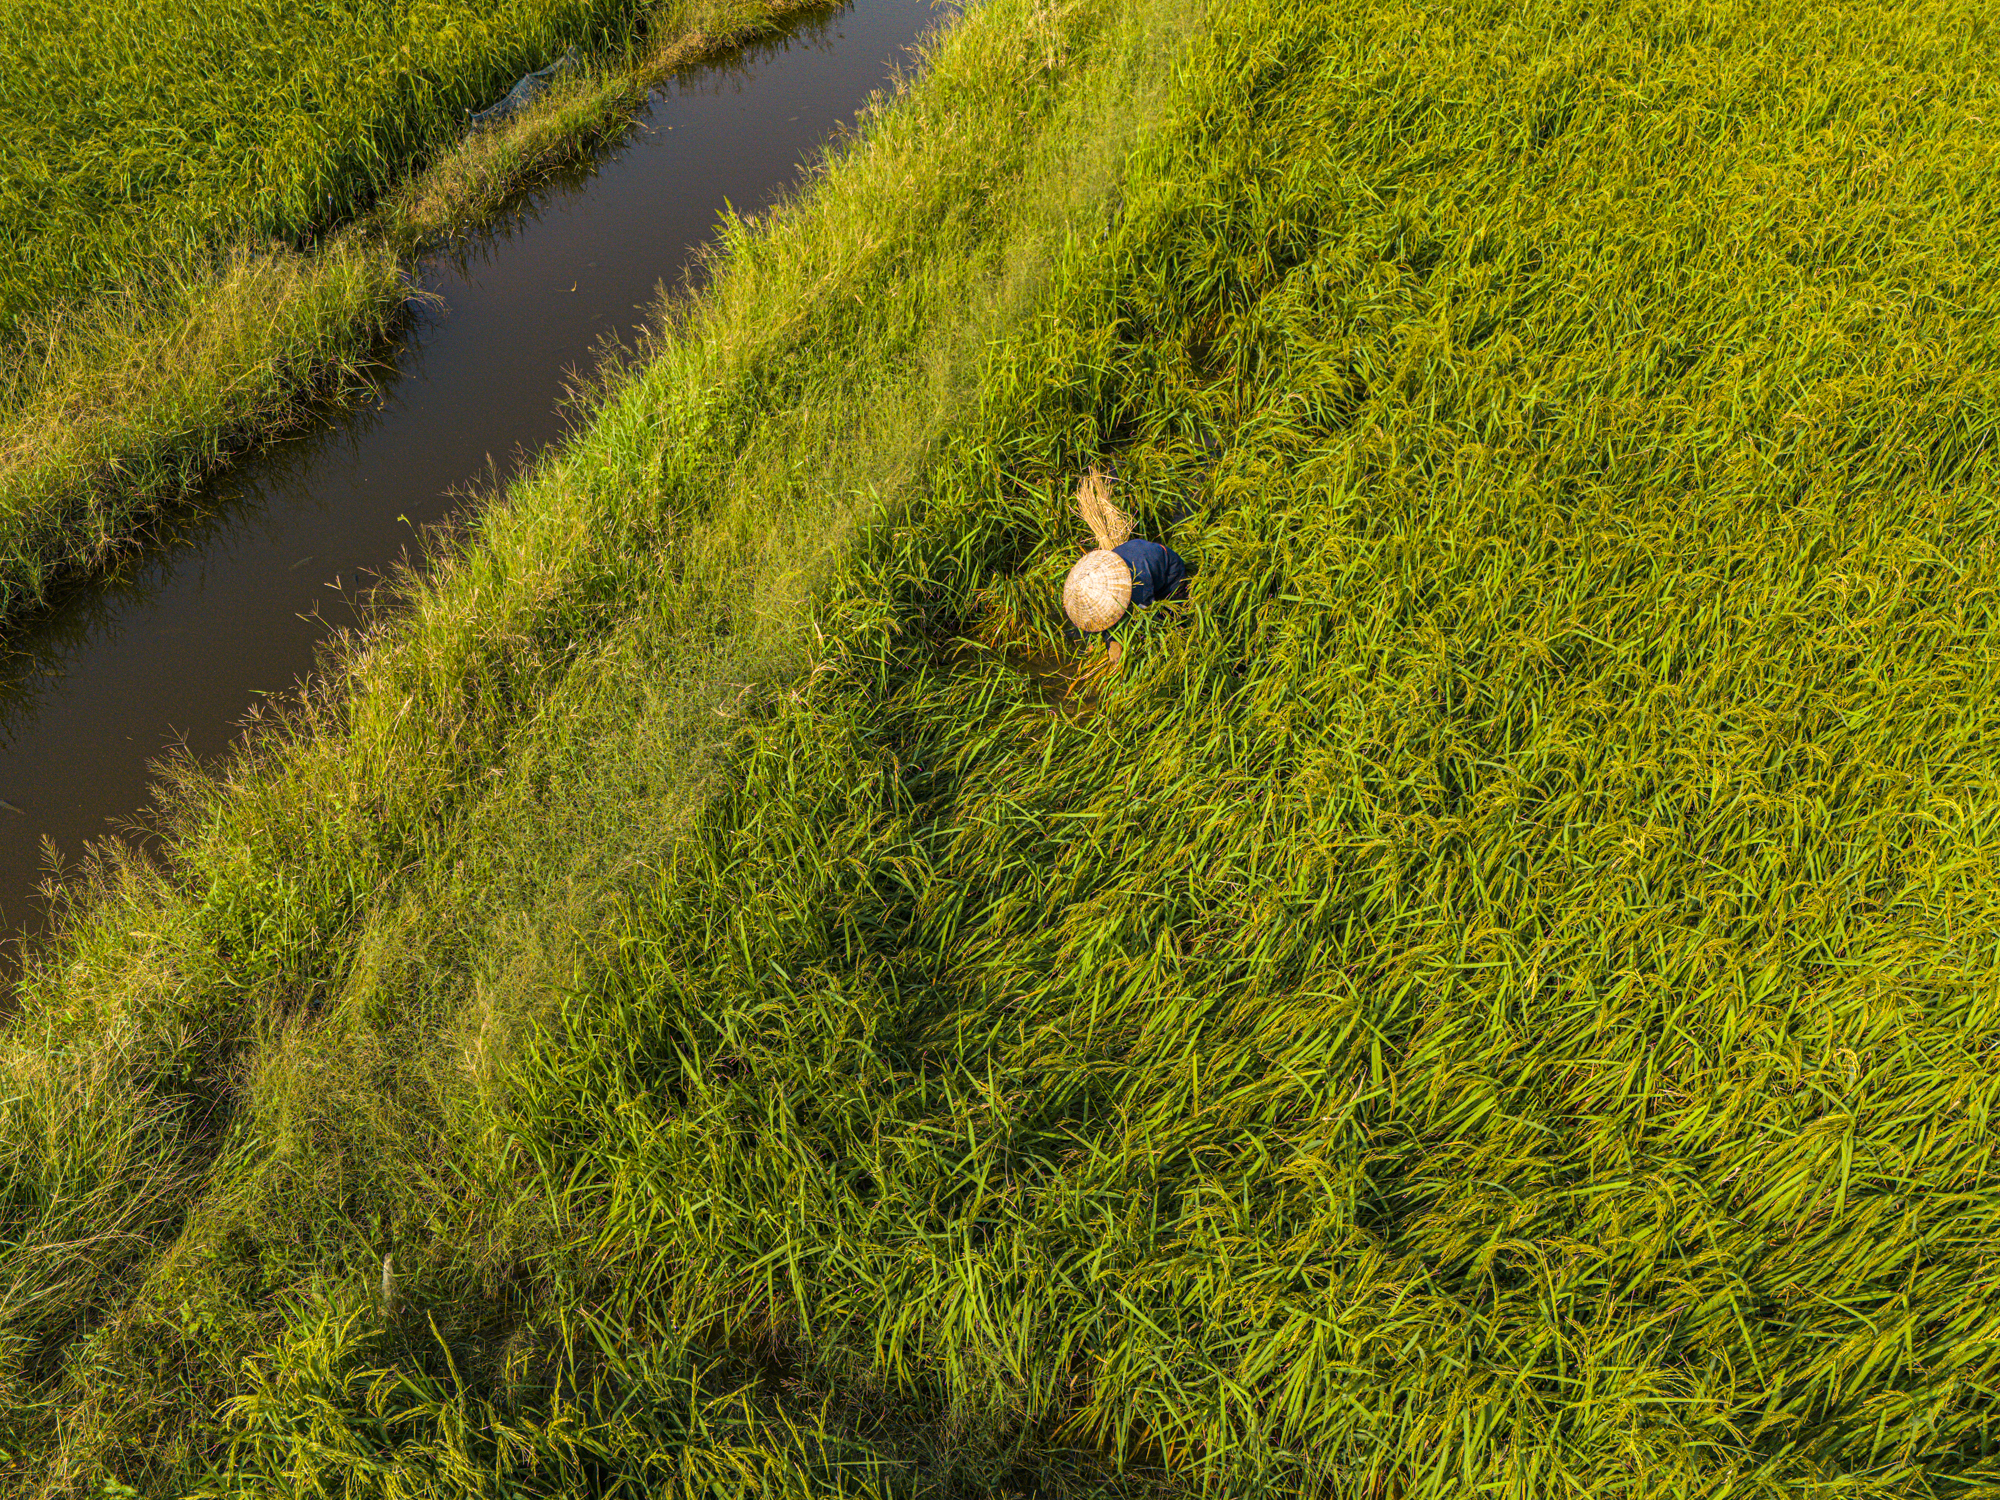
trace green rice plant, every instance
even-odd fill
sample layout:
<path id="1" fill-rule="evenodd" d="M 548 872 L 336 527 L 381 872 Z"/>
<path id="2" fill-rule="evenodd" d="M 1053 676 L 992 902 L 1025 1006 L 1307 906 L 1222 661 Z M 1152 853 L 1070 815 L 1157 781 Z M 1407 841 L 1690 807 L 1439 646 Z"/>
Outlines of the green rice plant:
<path id="1" fill-rule="evenodd" d="M 647 1493 L 680 1485 L 861 1494 L 1982 1495 L 2000 1483 L 1995 1320 L 1995 713 L 1996 293 L 1976 269 L 1999 216 L 1988 75 L 1966 60 L 1983 19 L 1963 6 L 1447 7 L 1233 0 L 1198 18 L 1169 5 L 989 3 L 963 20 L 798 205 L 729 234 L 709 292 L 679 307 L 574 443 L 510 491 L 294 720 L 212 782 L 184 780 L 164 867 L 110 860 L 20 989 L 4 1264 L 22 1288 L 4 1347 L 21 1488 L 79 1494 L 106 1481 L 204 1493 Z M 1199 565 L 1189 601 L 1161 611 L 1085 711 L 1049 701 L 1078 473 L 1110 460 L 1121 506 Z M 127 1248 L 68 1261 L 67 1181 Z"/>
<path id="2" fill-rule="evenodd" d="M 495 7 L 436 0 L 396 5 L 229 3 L 195 7 L 141 0 L 82 6 L 11 0 L 0 12 L 0 67 L 9 79 L 0 129 L 0 336 L 17 339 L 22 318 L 102 293 L 207 252 L 274 237 L 301 242 L 341 221 L 461 133 L 466 114 L 569 47 L 627 25 L 633 8 L 590 0 L 518 0 Z"/>

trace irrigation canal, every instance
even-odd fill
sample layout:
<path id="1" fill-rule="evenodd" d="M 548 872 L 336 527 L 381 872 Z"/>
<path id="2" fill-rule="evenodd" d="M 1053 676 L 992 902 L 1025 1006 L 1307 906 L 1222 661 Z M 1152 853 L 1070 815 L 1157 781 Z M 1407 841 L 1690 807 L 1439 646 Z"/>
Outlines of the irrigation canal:
<path id="1" fill-rule="evenodd" d="M 935 15 L 928 0 L 852 0 L 739 52 L 674 75 L 655 89 L 639 125 L 594 161 L 552 182 L 483 233 L 417 268 L 443 306 L 420 315 L 389 361 L 375 398 L 246 458 L 165 525 L 166 536 L 114 574 L 79 586 L 17 635 L 0 681 L 0 931 L 35 931 L 46 916 L 38 888 L 51 872 L 45 844 L 73 863 L 87 841 L 126 831 L 147 801 L 155 763 L 178 746 L 206 761 L 226 750 L 262 697 L 285 692 L 312 668 L 316 648 L 338 625 L 354 623 L 354 594 L 410 550 L 419 529 L 448 518 L 470 490 L 514 472 L 566 428 L 562 402 L 571 374 L 590 368 L 603 341 L 635 331 L 661 282 L 677 283 L 727 203 L 746 213 L 769 205 L 819 147 L 888 78 Z"/>

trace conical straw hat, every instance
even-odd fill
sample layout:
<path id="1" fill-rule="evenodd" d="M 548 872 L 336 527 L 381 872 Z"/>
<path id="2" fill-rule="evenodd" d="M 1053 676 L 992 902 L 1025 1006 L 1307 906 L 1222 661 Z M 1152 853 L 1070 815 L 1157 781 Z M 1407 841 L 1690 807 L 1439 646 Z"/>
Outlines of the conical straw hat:
<path id="1" fill-rule="evenodd" d="M 1063 605 L 1066 613 L 1078 629 L 1087 633 L 1102 631 L 1117 623 L 1129 606 L 1133 585 L 1131 569 L 1124 559 L 1112 550 L 1100 548 L 1088 553 L 1073 566 L 1066 579 L 1063 592 Z"/>
<path id="2" fill-rule="evenodd" d="M 1111 480 L 1094 466 L 1085 475 L 1079 485 L 1076 500 L 1078 512 L 1085 521 L 1099 549 L 1113 549 L 1130 539 L 1134 529 L 1134 521 L 1111 501 Z"/>

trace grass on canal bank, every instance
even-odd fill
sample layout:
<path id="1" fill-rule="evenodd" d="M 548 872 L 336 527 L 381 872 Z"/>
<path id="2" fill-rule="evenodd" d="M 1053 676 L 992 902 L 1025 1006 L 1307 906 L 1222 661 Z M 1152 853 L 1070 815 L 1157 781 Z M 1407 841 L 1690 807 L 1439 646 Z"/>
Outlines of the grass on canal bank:
<path id="1" fill-rule="evenodd" d="M 288 730 L 176 804 L 170 867 L 112 866 L 29 976 L 7 1050 L 0 1328 L 10 1479 L 23 1492 L 385 1495 L 1288 1492 L 1348 1495 L 1978 1495 L 1999 1483 L 1993 1039 L 2000 1034 L 2000 616 L 2000 407 L 1994 105 L 1976 8 L 1938 0 L 1891 17 L 1860 4 L 1454 6 L 990 0 L 791 212 L 732 234 L 717 276 L 569 445 L 508 492 Z M 1056 586 L 1083 539 L 1067 500 L 1080 467 L 1110 458 L 1141 524 L 1199 562 L 1192 598 L 1081 711 L 1029 667 L 1057 649 Z"/>
<path id="2" fill-rule="evenodd" d="M 43 145 L 42 159 L 16 145 L 10 168 L 17 216 L 0 272 L 8 338 L 0 354 L 0 620 L 43 601 L 56 580 L 102 565 L 163 504 L 179 499 L 236 452 L 305 419 L 316 404 L 366 391 L 370 365 L 413 301 L 405 269 L 412 257 L 477 226 L 552 168 L 582 159 L 624 128 L 664 72 L 737 45 L 811 7 L 812 0 L 668 0 L 659 4 L 528 5 L 480 15 L 455 45 L 445 35 L 463 22 L 384 8 L 372 22 L 358 12 L 341 23 L 294 7 L 278 18 L 246 2 L 199 12 L 205 50 L 248 55 L 233 85 L 191 101 L 155 74 L 131 97 L 46 123 L 62 150 Z M 503 91 L 519 70 L 593 37 L 600 45 L 585 66 L 507 122 L 467 136 L 462 111 Z M 126 5 L 124 52 L 168 48 L 160 35 L 189 20 L 184 8 Z M 174 148 L 189 159 L 155 181 L 123 158 L 168 129 L 189 137 Z M 288 62 L 284 85 L 272 82 L 243 35 L 271 31 Z M 26 11 L 14 16 L 13 54 L 40 59 L 55 40 L 25 36 Z M 21 201 L 21 180 L 40 182 L 39 192 L 63 210 L 36 220 Z M 310 101 L 358 76 L 348 107 L 329 113 Z M 408 57 L 411 28 L 423 34 L 418 58 Z M 109 68 L 117 49 L 83 54 Z"/>

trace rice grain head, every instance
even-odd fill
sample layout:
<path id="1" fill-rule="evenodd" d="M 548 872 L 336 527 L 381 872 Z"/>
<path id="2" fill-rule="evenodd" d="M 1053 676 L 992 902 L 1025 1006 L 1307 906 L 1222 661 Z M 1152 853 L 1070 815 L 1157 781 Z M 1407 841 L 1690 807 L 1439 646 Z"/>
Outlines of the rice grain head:
<path id="1" fill-rule="evenodd" d="M 1126 541 L 1133 535 L 1134 523 L 1111 499 L 1111 480 L 1100 470 L 1093 466 L 1080 481 L 1076 499 L 1077 510 L 1089 528 L 1098 548 L 1112 550 Z"/>

